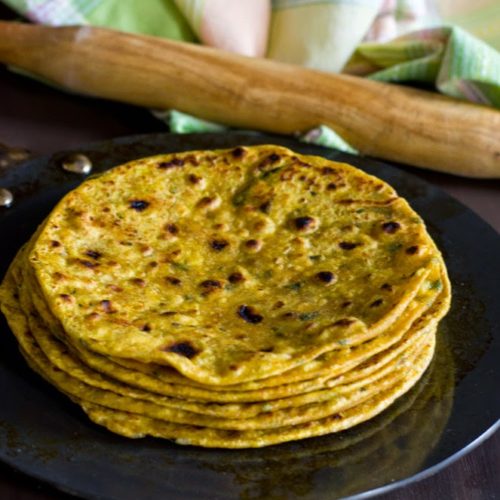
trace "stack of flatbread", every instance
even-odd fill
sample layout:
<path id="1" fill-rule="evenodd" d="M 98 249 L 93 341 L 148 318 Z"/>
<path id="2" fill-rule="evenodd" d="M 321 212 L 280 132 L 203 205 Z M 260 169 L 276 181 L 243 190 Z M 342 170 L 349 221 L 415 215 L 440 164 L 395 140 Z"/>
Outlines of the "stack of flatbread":
<path id="1" fill-rule="evenodd" d="M 419 380 L 433 357 L 437 324 L 449 309 L 450 287 L 442 257 L 428 234 L 421 218 L 384 182 L 349 165 L 299 154 L 273 145 L 214 151 L 198 151 L 158 156 L 134 161 L 92 178 L 64 197 L 14 260 L 0 289 L 1 307 L 30 366 L 84 409 L 93 421 L 127 437 L 157 436 L 192 445 L 231 448 L 259 447 L 340 431 L 378 415 Z"/>

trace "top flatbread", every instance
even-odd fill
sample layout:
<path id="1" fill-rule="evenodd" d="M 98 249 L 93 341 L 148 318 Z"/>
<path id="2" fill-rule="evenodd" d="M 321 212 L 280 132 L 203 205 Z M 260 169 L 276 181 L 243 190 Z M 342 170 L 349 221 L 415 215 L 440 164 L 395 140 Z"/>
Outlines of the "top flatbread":
<path id="1" fill-rule="evenodd" d="M 384 332 L 399 316 L 441 258 L 421 219 L 391 187 L 353 167 L 316 157 L 301 156 L 274 145 L 210 152 L 194 152 L 153 157 L 125 164 L 85 183 L 65 197 L 48 218 L 34 245 L 29 258 L 49 308 L 73 343 L 105 356 L 172 366 L 188 378 L 204 384 L 235 384 L 280 374 L 331 350 L 366 341 Z M 441 280 L 429 282 L 429 297 L 442 287 Z"/>

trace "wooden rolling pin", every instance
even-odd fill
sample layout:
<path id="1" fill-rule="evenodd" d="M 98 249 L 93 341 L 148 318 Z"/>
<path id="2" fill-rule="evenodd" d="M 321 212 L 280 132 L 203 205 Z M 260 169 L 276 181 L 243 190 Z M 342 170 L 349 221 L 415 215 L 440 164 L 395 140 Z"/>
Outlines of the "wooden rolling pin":
<path id="1" fill-rule="evenodd" d="M 201 46 L 91 27 L 73 27 L 55 28 L 0 21 L 0 62 L 16 66 L 73 91 L 159 109 L 172 108 L 204 118 L 233 126 L 287 134 L 306 130 L 321 124 L 328 125 L 363 154 L 470 177 L 500 177 L 500 111 L 422 91 L 350 76 L 330 74 L 262 59 L 252 59 Z"/>

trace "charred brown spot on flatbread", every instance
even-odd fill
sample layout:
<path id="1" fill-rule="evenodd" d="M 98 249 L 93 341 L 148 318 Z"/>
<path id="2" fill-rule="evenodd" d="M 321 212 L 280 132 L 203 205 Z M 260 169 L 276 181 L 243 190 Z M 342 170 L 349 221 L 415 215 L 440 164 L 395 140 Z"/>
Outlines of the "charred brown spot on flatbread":
<path id="1" fill-rule="evenodd" d="M 180 342 L 172 344 L 163 348 L 163 350 L 167 352 L 171 352 L 190 359 L 194 358 L 199 352 L 189 341 L 183 341 L 185 342 Z"/>

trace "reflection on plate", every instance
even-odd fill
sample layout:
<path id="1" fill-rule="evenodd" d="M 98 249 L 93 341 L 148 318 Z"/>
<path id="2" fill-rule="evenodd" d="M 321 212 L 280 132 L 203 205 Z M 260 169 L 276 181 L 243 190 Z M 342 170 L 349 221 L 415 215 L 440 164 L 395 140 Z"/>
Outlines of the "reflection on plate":
<path id="1" fill-rule="evenodd" d="M 417 472 L 438 441 L 449 417 L 453 400 L 454 372 L 453 360 L 446 340 L 439 336 L 435 358 L 425 374 L 415 387 L 379 416 L 350 430 L 293 444 L 287 444 L 260 450 L 239 451 L 229 455 L 217 453 L 199 455 L 199 451 L 182 450 L 182 456 L 188 457 L 201 466 L 223 473 L 230 473 L 242 487 L 241 498 L 284 498 L 288 495 L 335 498 L 346 496 L 409 476 Z M 321 476 L 320 481 L 315 480 L 318 472 Z"/>

